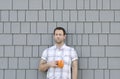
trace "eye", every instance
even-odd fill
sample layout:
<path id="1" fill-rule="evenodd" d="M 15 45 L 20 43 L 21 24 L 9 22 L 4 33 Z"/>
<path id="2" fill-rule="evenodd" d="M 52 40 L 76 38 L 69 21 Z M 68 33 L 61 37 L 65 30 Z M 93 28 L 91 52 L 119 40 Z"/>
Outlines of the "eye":
<path id="1" fill-rule="evenodd" d="M 59 34 L 60 37 L 62 34 Z"/>
<path id="2" fill-rule="evenodd" d="M 54 34 L 57 36 L 59 34 Z"/>

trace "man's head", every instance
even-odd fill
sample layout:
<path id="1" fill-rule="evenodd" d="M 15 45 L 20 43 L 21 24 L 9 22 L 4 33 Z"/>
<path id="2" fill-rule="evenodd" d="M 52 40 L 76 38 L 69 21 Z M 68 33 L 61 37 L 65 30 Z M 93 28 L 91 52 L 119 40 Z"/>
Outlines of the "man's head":
<path id="1" fill-rule="evenodd" d="M 54 30 L 54 39 L 57 44 L 59 44 L 63 43 L 66 37 L 66 32 L 64 28 L 60 27 L 56 27 Z"/>

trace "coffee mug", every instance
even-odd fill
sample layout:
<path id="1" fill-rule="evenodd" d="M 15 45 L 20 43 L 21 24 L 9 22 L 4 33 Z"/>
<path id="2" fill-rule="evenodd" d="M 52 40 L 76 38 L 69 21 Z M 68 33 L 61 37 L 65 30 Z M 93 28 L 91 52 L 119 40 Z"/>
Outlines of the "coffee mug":
<path id="1" fill-rule="evenodd" d="M 64 61 L 62 60 L 57 60 L 57 64 L 59 68 L 63 68 L 64 66 Z"/>

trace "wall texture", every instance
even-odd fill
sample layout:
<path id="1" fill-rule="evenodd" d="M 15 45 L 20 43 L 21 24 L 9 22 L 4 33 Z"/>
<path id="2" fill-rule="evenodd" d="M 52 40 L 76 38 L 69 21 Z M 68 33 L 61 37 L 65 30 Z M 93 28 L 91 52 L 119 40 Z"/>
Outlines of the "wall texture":
<path id="1" fill-rule="evenodd" d="M 45 73 L 40 72 L 37 70 L 39 61 L 40 58 L 43 50 L 48 47 L 54 44 L 54 42 L 52 36 L 53 29 L 58 26 L 64 27 L 68 33 L 67 39 L 66 40 L 66 44 L 75 48 L 76 49 L 79 56 L 79 79 L 119 79 L 120 77 L 120 0 L 0 0 L 0 79 L 45 79 Z"/>

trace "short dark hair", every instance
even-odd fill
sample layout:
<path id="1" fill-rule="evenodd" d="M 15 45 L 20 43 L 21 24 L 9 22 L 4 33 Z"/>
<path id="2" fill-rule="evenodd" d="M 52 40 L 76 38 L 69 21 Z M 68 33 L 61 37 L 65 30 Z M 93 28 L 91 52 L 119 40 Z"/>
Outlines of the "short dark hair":
<path id="1" fill-rule="evenodd" d="M 58 30 L 62 30 L 64 35 L 66 35 L 66 32 L 64 28 L 62 27 L 56 27 L 54 30 L 54 34 L 55 36 L 55 31 Z"/>

